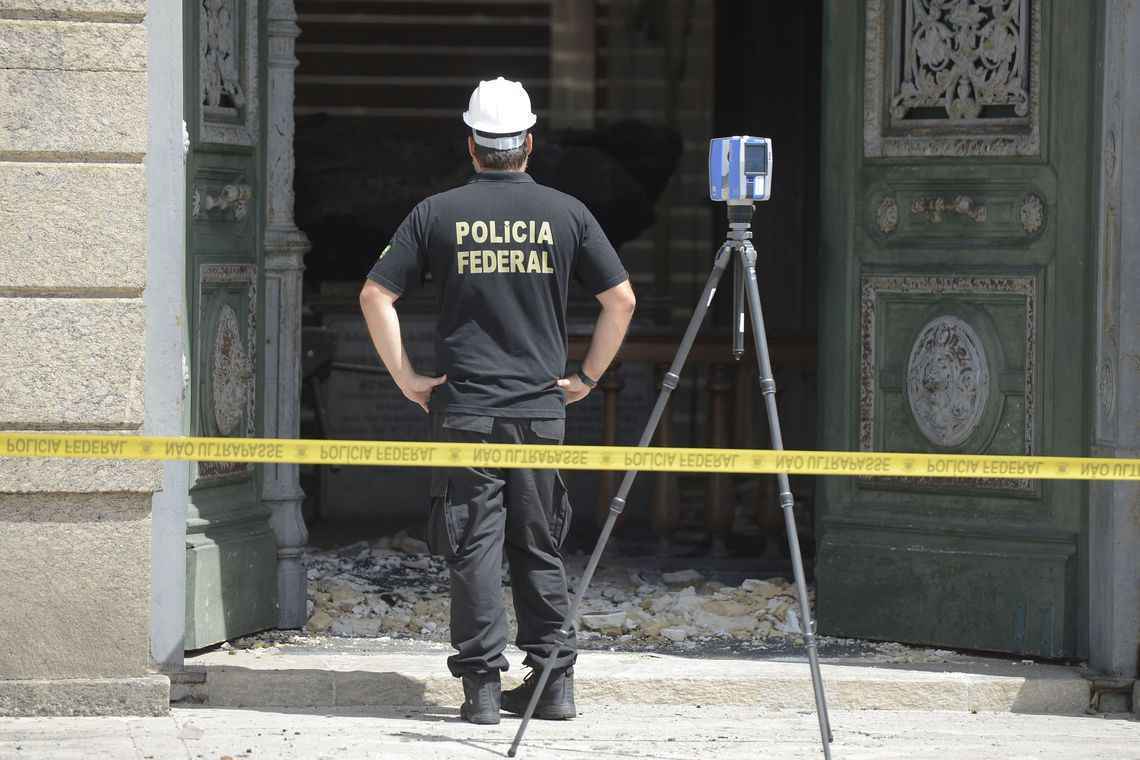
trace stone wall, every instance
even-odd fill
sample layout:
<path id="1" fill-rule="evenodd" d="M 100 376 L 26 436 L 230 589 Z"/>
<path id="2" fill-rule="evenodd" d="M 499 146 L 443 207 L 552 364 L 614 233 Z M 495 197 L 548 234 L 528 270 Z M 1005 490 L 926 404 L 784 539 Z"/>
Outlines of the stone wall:
<path id="1" fill-rule="evenodd" d="M 0 0 L 0 307 L 0 428 L 11 430 L 137 432 L 143 424 L 145 360 L 144 290 L 147 276 L 147 186 L 144 170 L 148 126 L 146 0 Z M 149 673 L 151 493 L 158 488 L 160 468 L 148 464 L 0 459 L 0 572 L 5 590 L 0 612 L 0 714 L 162 713 L 168 708 L 168 679 Z"/>

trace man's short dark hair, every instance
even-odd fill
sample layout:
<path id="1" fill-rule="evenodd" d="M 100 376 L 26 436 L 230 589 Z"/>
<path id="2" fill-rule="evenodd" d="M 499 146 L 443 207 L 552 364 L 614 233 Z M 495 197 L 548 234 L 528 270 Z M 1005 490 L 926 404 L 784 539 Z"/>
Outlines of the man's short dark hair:
<path id="1" fill-rule="evenodd" d="M 475 143 L 475 156 L 480 166 L 485 169 L 504 171 L 518 171 L 523 169 L 528 157 L 525 140 L 523 144 L 516 148 L 505 150 L 498 150 Z"/>

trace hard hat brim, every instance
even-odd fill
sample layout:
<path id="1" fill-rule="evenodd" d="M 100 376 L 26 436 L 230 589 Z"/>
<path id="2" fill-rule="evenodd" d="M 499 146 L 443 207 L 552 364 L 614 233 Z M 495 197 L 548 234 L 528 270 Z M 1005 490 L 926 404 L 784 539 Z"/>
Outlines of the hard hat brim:
<path id="1" fill-rule="evenodd" d="M 524 120 L 510 124 L 494 123 L 488 120 L 478 120 L 468 111 L 464 111 L 462 118 L 466 125 L 481 132 L 497 134 L 514 134 L 531 128 L 537 121 L 536 114 L 528 113 Z"/>

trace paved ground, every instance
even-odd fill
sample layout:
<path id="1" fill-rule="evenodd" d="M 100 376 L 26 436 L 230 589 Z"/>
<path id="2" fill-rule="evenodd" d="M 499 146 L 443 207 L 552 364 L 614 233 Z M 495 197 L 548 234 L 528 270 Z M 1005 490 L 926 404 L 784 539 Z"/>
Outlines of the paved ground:
<path id="1" fill-rule="evenodd" d="M 166 718 L 0 718 L 0 760 L 105 760 L 209 760 L 270 758 L 274 760 L 483 760 L 504 755 L 519 722 L 513 717 L 494 727 L 477 727 L 461 722 L 453 708 L 355 708 L 290 710 L 255 710 L 178 707 Z M 775 758 L 793 760 L 821 757 L 815 716 L 805 712 L 769 711 L 734 706 L 592 705 L 575 722 L 534 722 L 518 756 L 527 760 L 565 760 L 603 758 L 650 758 L 660 760 Z M 1140 760 L 1140 722 L 1124 717 L 1047 716 L 1018 714 L 862 711 L 833 713 L 834 760 L 1051 760 Z"/>
<path id="2" fill-rule="evenodd" d="M 460 683 L 446 672 L 444 661 L 451 648 L 441 644 L 403 640 L 357 639 L 319 639 L 312 646 L 292 645 L 260 649 L 218 650 L 186 659 L 188 666 L 207 670 L 205 697 L 211 707 L 352 707 L 392 705 L 447 706 L 462 701 Z M 1089 703 L 1089 686 L 1079 669 L 902 647 L 888 655 L 872 652 L 822 658 L 822 671 L 829 702 L 835 710 L 915 710 L 1082 714 Z M 581 653 L 576 668 L 576 689 L 579 704 L 747 705 L 767 709 L 805 709 L 813 707 L 810 672 L 801 652 L 778 652 L 759 657 L 683 657 L 651 653 L 590 651 Z M 521 652 L 511 646 L 506 655 L 516 666 L 503 676 L 508 689 L 524 674 Z"/>
<path id="3" fill-rule="evenodd" d="M 179 704 L 164 718 L 0 718 L 0 760 L 355 760 L 482 760 L 504 756 L 519 720 L 507 715 L 498 727 L 473 726 L 458 720 L 459 685 L 444 672 L 445 644 L 375 639 L 318 639 L 308 643 L 249 649 L 220 649 L 187 659 L 199 679 L 197 698 L 208 698 L 209 705 Z M 823 665 L 835 737 L 834 760 L 1140 760 L 1140 721 L 1125 715 L 1085 716 L 1089 687 L 1080 669 L 911 648 L 852 648 L 834 650 Z M 804 760 L 822 757 L 808 671 L 801 652 L 777 651 L 761 657 L 691 658 L 649 653 L 583 652 L 575 669 L 580 718 L 571 722 L 534 722 L 519 757 L 528 760 L 622 759 L 691 760 L 695 758 Z M 522 669 L 515 667 L 504 677 L 508 686 L 517 681 Z M 522 653 L 511 648 L 509 657 L 517 665 Z"/>

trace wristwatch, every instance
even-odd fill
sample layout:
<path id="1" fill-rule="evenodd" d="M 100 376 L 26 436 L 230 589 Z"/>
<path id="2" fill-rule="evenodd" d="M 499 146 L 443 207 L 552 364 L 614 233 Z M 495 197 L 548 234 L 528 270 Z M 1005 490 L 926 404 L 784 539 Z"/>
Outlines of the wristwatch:
<path id="1" fill-rule="evenodd" d="M 590 377 L 581 367 L 577 373 L 584 385 L 591 389 L 596 387 L 598 381 Z"/>

